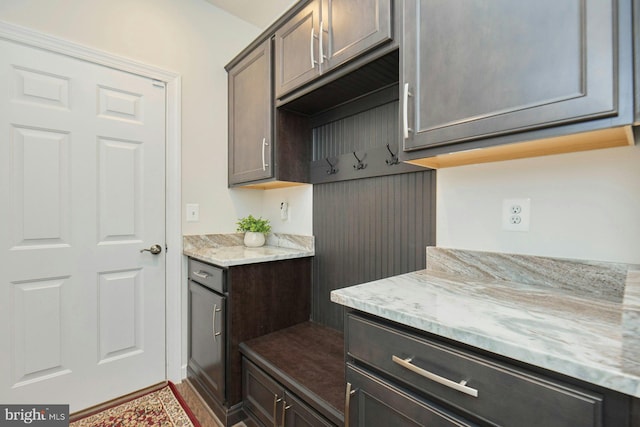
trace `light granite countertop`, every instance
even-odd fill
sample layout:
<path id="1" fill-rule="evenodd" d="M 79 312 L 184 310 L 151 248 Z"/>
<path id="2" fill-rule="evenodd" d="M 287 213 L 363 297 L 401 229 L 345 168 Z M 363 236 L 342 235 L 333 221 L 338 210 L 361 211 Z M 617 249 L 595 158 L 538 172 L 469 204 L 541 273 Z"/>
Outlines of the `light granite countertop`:
<path id="1" fill-rule="evenodd" d="M 640 397 L 640 266 L 477 252 L 427 248 L 427 269 L 333 291 L 330 298 L 333 302 L 497 354 L 553 371 L 632 396 Z"/>
<path id="2" fill-rule="evenodd" d="M 264 246 L 256 248 L 245 247 L 243 243 L 243 234 L 239 233 L 227 234 L 190 235 L 183 237 L 183 254 L 190 257 L 221 267 L 225 267 L 282 260 L 314 256 L 314 236 L 307 236 L 273 233 L 268 235 Z"/>

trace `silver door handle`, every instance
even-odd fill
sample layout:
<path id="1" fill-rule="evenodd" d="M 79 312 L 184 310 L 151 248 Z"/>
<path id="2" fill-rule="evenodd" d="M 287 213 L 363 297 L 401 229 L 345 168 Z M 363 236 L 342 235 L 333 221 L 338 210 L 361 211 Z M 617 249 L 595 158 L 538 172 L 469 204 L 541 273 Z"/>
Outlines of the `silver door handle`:
<path id="1" fill-rule="evenodd" d="M 154 255 L 158 255 L 159 254 L 162 252 L 162 248 L 160 245 L 156 244 L 155 244 L 150 247 L 151 248 L 146 249 L 142 249 L 141 248 L 140 253 L 147 251 Z"/>
<path id="2" fill-rule="evenodd" d="M 310 41 L 310 53 L 311 67 L 314 68 L 315 68 L 314 49 L 314 45 L 313 41 L 315 36 L 314 35 L 314 31 L 313 24 L 311 28 Z"/>
<path id="3" fill-rule="evenodd" d="M 323 25 L 324 23 L 321 19 L 320 23 L 319 40 L 319 58 L 320 64 L 323 64 L 325 56 L 324 57 L 323 38 L 324 40 L 323 33 L 324 32 Z"/>
<path id="4" fill-rule="evenodd" d="M 348 382 L 347 383 L 345 396 L 345 400 L 344 423 L 344 427 L 349 427 L 350 419 L 350 408 L 351 396 L 355 394 L 357 390 L 353 389 L 352 388 L 352 384 Z"/>
<path id="5" fill-rule="evenodd" d="M 402 359 L 392 354 L 392 361 L 401 366 L 421 376 L 430 380 L 446 386 L 455 390 L 469 395 L 474 397 L 478 397 L 478 390 L 467 386 L 466 387 L 467 381 L 463 380 L 458 383 L 418 367 L 412 364 L 412 358 Z"/>
<path id="6" fill-rule="evenodd" d="M 279 398 L 277 394 L 274 394 L 273 411 L 273 421 L 274 427 L 278 427 L 277 424 L 277 404 L 283 400 L 282 398 Z"/>
<path id="7" fill-rule="evenodd" d="M 216 332 L 216 322 L 215 324 L 216 313 L 221 312 L 221 309 L 217 307 L 217 304 L 214 304 L 214 307 L 212 315 L 212 328 L 213 332 L 214 340 L 219 336 L 221 335 L 221 332 Z"/>
<path id="8" fill-rule="evenodd" d="M 266 163 L 265 157 L 265 147 L 269 145 L 267 141 L 266 143 L 266 138 L 263 138 L 262 145 L 262 167 L 263 171 L 266 171 L 266 169 L 269 165 L 270 164 Z"/>
<path id="9" fill-rule="evenodd" d="M 282 413 L 282 427 L 285 427 L 286 425 L 286 410 L 291 408 L 291 405 L 287 405 L 287 402 L 283 400 Z"/>
<path id="10" fill-rule="evenodd" d="M 411 94 L 409 91 L 409 83 L 404 83 L 403 104 L 403 133 L 404 139 L 409 139 L 409 133 L 412 129 L 409 128 L 408 117 L 408 99 Z"/>

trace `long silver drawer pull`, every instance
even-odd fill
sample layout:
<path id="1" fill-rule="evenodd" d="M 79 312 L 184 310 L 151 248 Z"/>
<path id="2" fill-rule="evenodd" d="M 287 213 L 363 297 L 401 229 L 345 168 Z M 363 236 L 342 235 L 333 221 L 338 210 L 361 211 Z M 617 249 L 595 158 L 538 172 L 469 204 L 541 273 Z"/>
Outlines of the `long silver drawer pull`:
<path id="1" fill-rule="evenodd" d="M 355 394 L 357 390 L 353 389 L 352 391 L 352 384 L 348 382 L 347 383 L 345 397 L 345 402 L 344 423 L 344 427 L 349 427 L 350 417 L 350 406 L 351 396 Z"/>
<path id="2" fill-rule="evenodd" d="M 409 370 L 428 379 L 474 397 L 478 397 L 478 390 L 466 386 L 466 382 L 464 379 L 459 383 L 456 382 L 430 372 L 416 366 L 412 364 L 412 358 L 403 359 L 393 355 L 392 357 L 392 361 Z"/>
<path id="3" fill-rule="evenodd" d="M 209 278 L 210 276 L 208 273 L 200 271 L 194 271 L 193 274 L 194 275 L 200 278 L 205 279 Z"/>

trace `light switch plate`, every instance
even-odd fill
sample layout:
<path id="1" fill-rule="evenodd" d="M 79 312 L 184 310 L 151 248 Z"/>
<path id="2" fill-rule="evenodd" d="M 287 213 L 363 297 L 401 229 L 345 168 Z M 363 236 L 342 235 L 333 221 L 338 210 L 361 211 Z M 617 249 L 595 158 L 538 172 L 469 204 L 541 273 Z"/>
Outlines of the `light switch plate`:
<path id="1" fill-rule="evenodd" d="M 198 222 L 199 220 L 199 204 L 186 204 L 186 221 L 189 222 Z"/>

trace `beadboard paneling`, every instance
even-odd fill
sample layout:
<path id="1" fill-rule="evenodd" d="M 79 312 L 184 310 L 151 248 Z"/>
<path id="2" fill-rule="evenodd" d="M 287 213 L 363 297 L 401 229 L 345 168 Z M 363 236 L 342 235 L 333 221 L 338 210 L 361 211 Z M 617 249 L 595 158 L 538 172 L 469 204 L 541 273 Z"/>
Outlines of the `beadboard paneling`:
<path id="1" fill-rule="evenodd" d="M 427 170 L 419 172 L 315 185 L 313 191 L 313 232 L 315 236 L 315 255 L 313 263 L 312 307 L 312 319 L 327 326 L 342 330 L 343 322 L 343 308 L 329 301 L 331 290 L 425 268 L 425 246 L 435 245 L 435 171 Z"/>

